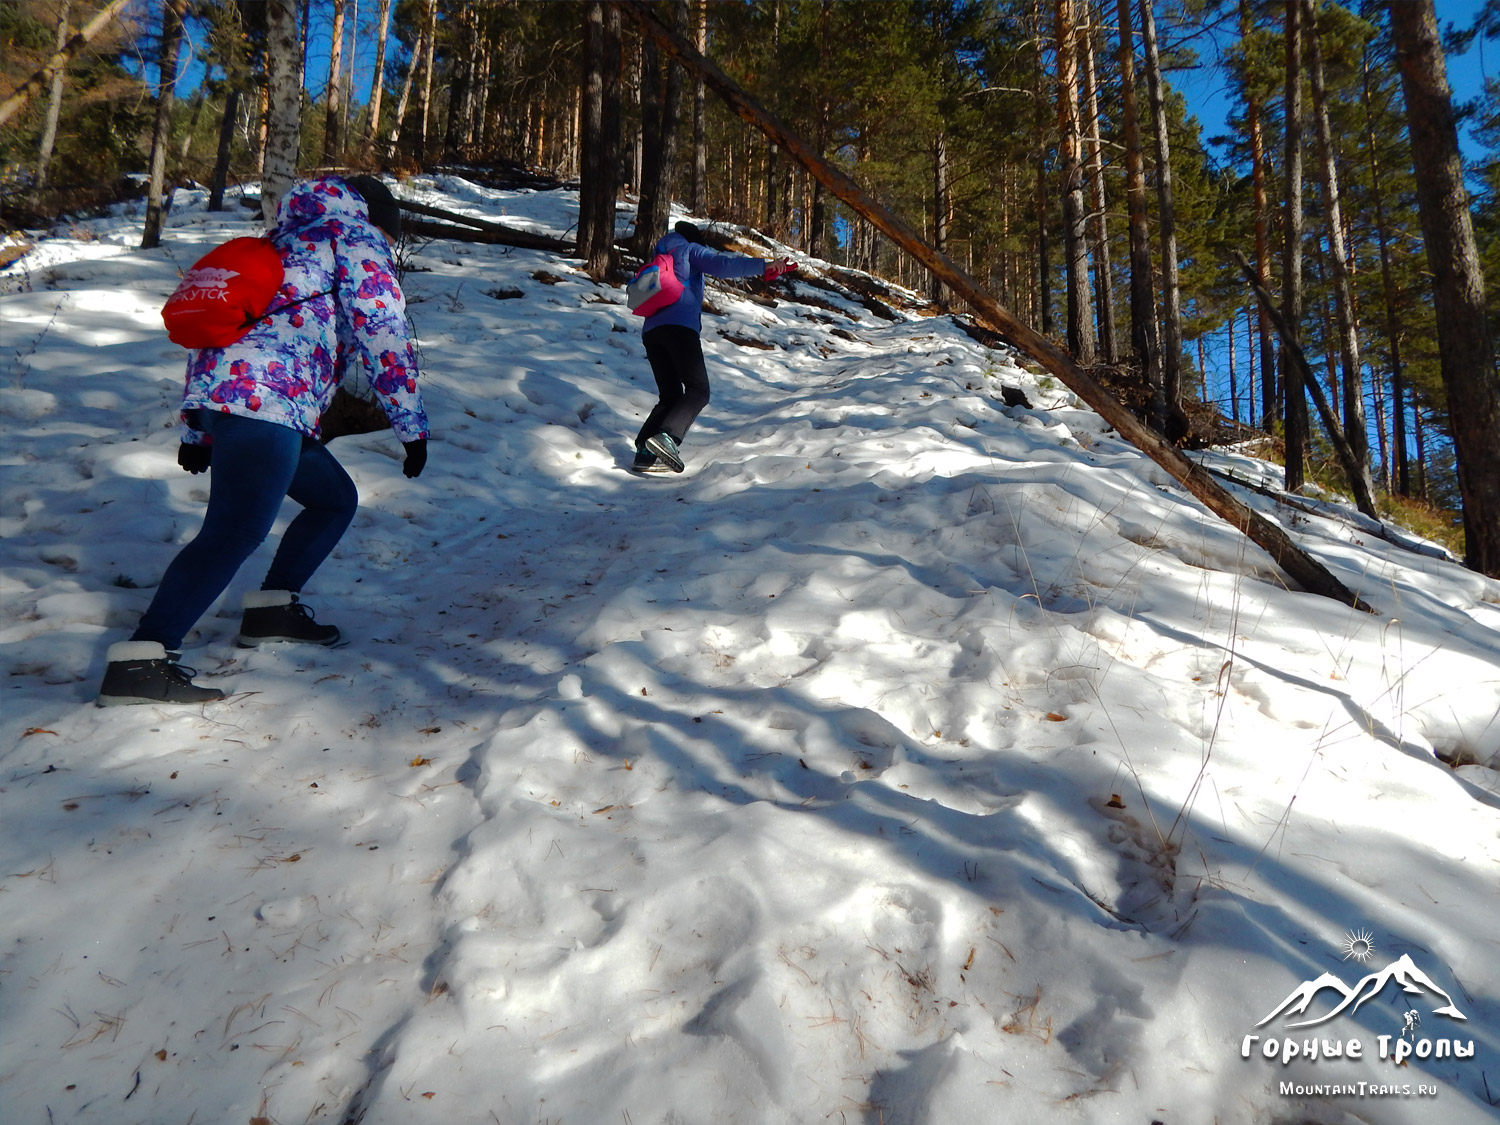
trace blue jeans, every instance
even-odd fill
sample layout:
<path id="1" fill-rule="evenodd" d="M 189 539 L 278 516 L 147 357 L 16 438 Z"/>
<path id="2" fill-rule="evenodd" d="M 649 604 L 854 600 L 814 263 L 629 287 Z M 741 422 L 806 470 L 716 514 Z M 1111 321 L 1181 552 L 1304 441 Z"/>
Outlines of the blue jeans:
<path id="1" fill-rule="evenodd" d="M 299 592 L 342 537 L 358 506 L 358 493 L 353 481 L 325 446 L 284 425 L 206 410 L 200 412 L 202 428 L 213 437 L 210 496 L 203 525 L 197 536 L 180 551 L 167 570 L 132 639 L 159 642 L 168 650 L 178 650 L 186 634 L 230 584 L 239 568 L 268 536 L 282 503 L 287 496 L 303 507 L 283 536 L 261 589 Z"/>

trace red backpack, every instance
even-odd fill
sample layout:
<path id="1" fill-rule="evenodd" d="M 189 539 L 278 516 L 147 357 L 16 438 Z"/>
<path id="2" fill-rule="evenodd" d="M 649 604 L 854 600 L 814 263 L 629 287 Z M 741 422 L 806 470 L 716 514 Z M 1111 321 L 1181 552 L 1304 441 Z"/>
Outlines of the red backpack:
<path id="1" fill-rule="evenodd" d="M 226 242 L 202 257 L 189 269 L 161 311 L 170 340 L 184 348 L 225 347 L 241 339 L 257 321 L 265 316 L 284 279 L 282 259 L 267 237 L 240 237 Z"/>

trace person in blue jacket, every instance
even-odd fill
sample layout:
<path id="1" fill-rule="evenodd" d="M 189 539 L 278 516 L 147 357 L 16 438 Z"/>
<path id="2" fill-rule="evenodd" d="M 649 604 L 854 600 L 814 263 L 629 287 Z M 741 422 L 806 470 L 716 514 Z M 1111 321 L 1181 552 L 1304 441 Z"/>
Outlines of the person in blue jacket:
<path id="1" fill-rule="evenodd" d="M 693 223 L 679 222 L 657 243 L 653 254 L 671 254 L 676 277 L 684 284 L 679 300 L 644 319 L 642 340 L 658 387 L 659 399 L 637 434 L 634 471 L 652 473 L 685 471 L 680 446 L 689 428 L 710 400 L 710 390 L 700 336 L 705 275 L 727 278 L 761 276 L 770 281 L 796 266 L 787 258 L 772 260 L 720 252 L 704 245 L 701 231 Z"/>
<path id="2" fill-rule="evenodd" d="M 425 466 L 428 422 L 417 385 L 418 362 L 391 247 L 400 234 L 400 208 L 387 187 L 373 176 L 330 176 L 297 184 L 282 198 L 270 240 L 283 261 L 284 281 L 270 312 L 233 345 L 195 350 L 189 356 L 182 409 L 181 468 L 195 474 L 211 469 L 210 492 L 202 530 L 175 556 L 131 639 L 110 646 L 97 704 L 204 703 L 224 698 L 222 690 L 192 684 L 193 671 L 177 663 L 184 637 L 230 583 L 238 570 L 270 532 L 285 498 L 302 508 L 286 528 L 261 589 L 244 595 L 238 644 L 251 647 L 270 642 L 339 643 L 339 629 L 316 621 L 298 595 L 333 549 L 355 515 L 359 499 L 354 483 L 321 440 L 321 419 L 350 363 L 362 368 L 404 448 L 404 474 L 415 478 Z"/>

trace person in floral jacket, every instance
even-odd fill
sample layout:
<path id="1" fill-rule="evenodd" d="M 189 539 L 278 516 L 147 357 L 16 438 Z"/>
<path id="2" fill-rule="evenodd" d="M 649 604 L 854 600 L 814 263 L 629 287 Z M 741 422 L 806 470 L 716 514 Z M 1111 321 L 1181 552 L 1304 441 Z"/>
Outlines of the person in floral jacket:
<path id="1" fill-rule="evenodd" d="M 317 621 L 298 595 L 351 523 L 359 499 L 353 481 L 320 439 L 320 420 L 351 363 L 364 372 L 404 449 L 404 474 L 415 478 L 425 466 L 428 422 L 417 387 L 418 366 L 391 248 L 400 233 L 400 211 L 388 188 L 373 176 L 331 177 L 296 183 L 282 199 L 270 240 L 282 259 L 285 278 L 268 314 L 231 346 L 199 349 L 190 355 L 181 414 L 184 426 L 178 461 L 190 473 L 211 469 L 210 496 L 202 530 L 173 560 L 131 640 L 111 645 L 98 704 L 199 703 L 223 698 L 224 692 L 192 683 L 193 671 L 177 663 L 185 636 L 269 533 L 285 497 L 301 505 L 278 546 L 261 590 L 245 594 L 238 644 L 249 647 L 268 642 L 339 643 L 339 629 Z"/>

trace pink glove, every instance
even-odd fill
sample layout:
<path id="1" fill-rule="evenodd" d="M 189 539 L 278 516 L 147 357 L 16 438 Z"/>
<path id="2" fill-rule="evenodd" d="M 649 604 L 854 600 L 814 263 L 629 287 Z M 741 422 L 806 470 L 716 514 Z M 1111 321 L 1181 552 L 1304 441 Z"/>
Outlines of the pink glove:
<path id="1" fill-rule="evenodd" d="M 767 262 L 764 273 L 764 280 L 768 282 L 772 281 L 786 273 L 794 271 L 798 268 L 797 263 L 786 257 Z"/>

